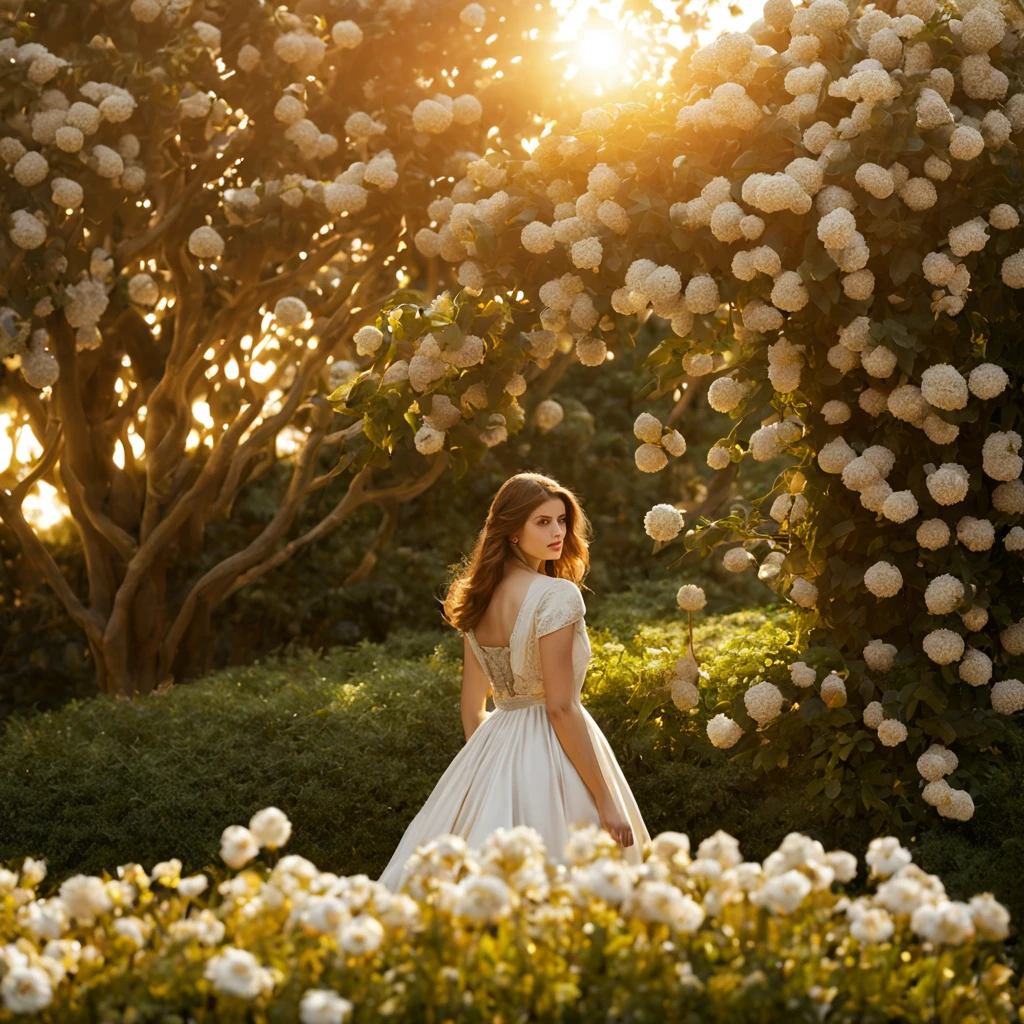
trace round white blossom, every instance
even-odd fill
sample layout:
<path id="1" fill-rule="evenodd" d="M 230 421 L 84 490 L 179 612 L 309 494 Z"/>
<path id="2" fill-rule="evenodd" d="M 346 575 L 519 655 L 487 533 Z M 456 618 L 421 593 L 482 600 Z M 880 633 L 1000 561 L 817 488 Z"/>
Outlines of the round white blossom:
<path id="1" fill-rule="evenodd" d="M 675 506 L 665 503 L 661 503 L 656 505 L 644 515 L 644 528 L 647 535 L 660 542 L 666 543 L 676 537 L 682 529 L 683 523 L 683 516 Z"/>
<path id="2" fill-rule="evenodd" d="M 677 594 L 677 604 L 684 610 L 690 612 L 698 611 L 704 607 L 706 603 L 706 597 L 702 588 L 692 584 L 685 584 L 678 589 Z"/>
<path id="3" fill-rule="evenodd" d="M 760 681 L 745 691 L 744 698 L 745 707 L 752 718 L 762 727 L 769 724 L 779 715 L 783 702 L 783 695 L 775 685 L 766 681 Z"/>
<path id="4" fill-rule="evenodd" d="M 949 574 L 943 574 L 931 580 L 928 585 L 925 592 L 925 602 L 930 614 L 935 615 L 949 614 L 957 609 L 963 600 L 964 596 L 964 587 L 961 581 Z"/>
<path id="5" fill-rule="evenodd" d="M 895 719 L 885 719 L 880 724 L 877 729 L 879 740 L 884 746 L 893 747 L 905 741 L 908 735 L 908 730 L 904 724 Z"/>
<path id="6" fill-rule="evenodd" d="M 800 688 L 808 688 L 812 686 L 816 680 L 816 671 L 812 668 L 808 666 L 802 661 L 792 662 L 790 666 L 791 678 L 794 685 Z"/>
<path id="7" fill-rule="evenodd" d="M 997 682 L 992 686 L 991 695 L 992 709 L 1001 714 L 1009 715 L 1024 709 L 1024 683 L 1014 679 L 1008 679 Z"/>
<path id="8" fill-rule="evenodd" d="M 870 641 L 863 649 L 862 655 L 869 669 L 879 672 L 887 672 L 892 666 L 898 649 L 893 645 L 876 638 Z"/>
<path id="9" fill-rule="evenodd" d="M 288 296 L 278 300 L 274 309 L 274 318 L 281 327 L 296 327 L 304 321 L 309 313 L 308 307 L 304 301 L 296 297 Z"/>
<path id="10" fill-rule="evenodd" d="M 870 567 L 864 574 L 864 583 L 868 590 L 876 597 L 880 599 L 891 597 L 900 591 L 903 585 L 903 578 L 899 569 L 894 565 L 884 560 L 880 560 Z"/>
<path id="11" fill-rule="evenodd" d="M 958 660 L 963 656 L 965 644 L 962 637 L 951 630 L 944 628 L 933 630 L 925 636 L 922 642 L 923 649 L 930 659 L 937 664 L 949 664 Z"/>
<path id="12" fill-rule="evenodd" d="M 714 746 L 720 749 L 727 749 L 733 747 L 743 734 L 743 730 L 738 724 L 723 713 L 719 713 L 709 720 L 706 731 L 709 739 Z"/>
<path id="13" fill-rule="evenodd" d="M 223 254 L 225 247 L 224 241 L 220 234 L 213 228 L 209 226 L 202 226 L 192 231 L 188 240 L 188 249 L 191 254 L 201 259 L 215 259 Z"/>

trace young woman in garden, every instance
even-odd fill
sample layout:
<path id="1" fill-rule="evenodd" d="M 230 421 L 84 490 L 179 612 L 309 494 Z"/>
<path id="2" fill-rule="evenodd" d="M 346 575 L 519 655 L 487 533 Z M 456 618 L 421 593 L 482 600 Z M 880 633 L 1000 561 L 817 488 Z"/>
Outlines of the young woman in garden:
<path id="1" fill-rule="evenodd" d="M 444 605 L 444 619 L 463 635 L 465 645 L 461 711 L 467 740 L 407 829 L 379 881 L 397 893 L 409 875 L 404 866 L 421 843 L 444 834 L 457 834 L 476 847 L 497 827 L 531 826 L 543 837 L 550 858 L 563 861 L 571 824 L 601 826 L 620 843 L 627 861 L 639 865 L 650 836 L 628 784 L 604 734 L 579 700 L 591 654 L 584 618 L 585 607 L 579 586 L 589 567 L 588 538 L 589 523 L 575 496 L 551 478 L 535 473 L 519 473 L 504 483 L 494 498 L 475 548 L 450 586 Z M 493 693 L 495 710 L 485 711 L 487 697 Z"/>

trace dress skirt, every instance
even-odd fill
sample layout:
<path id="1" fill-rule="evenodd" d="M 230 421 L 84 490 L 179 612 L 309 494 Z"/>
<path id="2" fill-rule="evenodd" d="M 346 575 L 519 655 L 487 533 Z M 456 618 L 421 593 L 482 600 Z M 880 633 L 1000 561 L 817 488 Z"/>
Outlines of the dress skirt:
<path id="1" fill-rule="evenodd" d="M 397 894 L 408 877 L 403 866 L 421 843 L 448 832 L 463 837 L 470 847 L 480 848 L 488 835 L 499 827 L 532 826 L 545 840 L 548 859 L 567 864 L 565 849 L 572 823 L 601 826 L 597 803 L 561 745 L 542 697 L 537 703 L 511 709 L 495 708 L 473 733 L 468 741 L 458 752 L 407 829 L 379 881 Z M 596 757 L 608 786 L 633 831 L 634 843 L 619 849 L 631 864 L 642 864 L 644 845 L 650 838 L 636 802 L 607 739 L 586 708 L 580 705 L 594 746 Z"/>

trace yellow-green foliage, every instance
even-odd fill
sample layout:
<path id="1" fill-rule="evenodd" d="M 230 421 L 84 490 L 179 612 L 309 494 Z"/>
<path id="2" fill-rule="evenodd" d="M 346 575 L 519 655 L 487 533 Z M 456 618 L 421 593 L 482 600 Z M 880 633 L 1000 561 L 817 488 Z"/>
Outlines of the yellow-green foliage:
<path id="1" fill-rule="evenodd" d="M 680 1019 L 699 1021 L 820 1021 L 1014 1021 L 1021 993 L 1000 949 L 1009 922 L 1005 909 L 985 894 L 961 904 L 947 899 L 941 880 L 919 869 L 895 840 L 876 840 L 865 858 L 876 884 L 874 893 L 852 900 L 841 891 L 857 870 L 857 858 L 794 833 L 761 864 L 743 859 L 735 838 L 718 831 L 691 853 L 688 837 L 675 831 L 654 836 L 642 867 L 630 866 L 608 833 L 593 827 L 575 830 L 564 852 L 548 851 L 533 829 L 497 830 L 475 851 L 458 837 L 435 837 L 413 854 L 408 884 L 397 896 L 364 875 L 343 877 L 323 872 L 300 854 L 280 855 L 291 834 L 291 821 L 274 807 L 224 830 L 220 854 L 234 871 L 181 878 L 181 861 L 121 865 L 114 876 L 74 876 L 52 900 L 36 898 L 42 865 L 26 861 L 0 880 L 0 1022 L 33 1012 L 40 1021 L 292 1021 L 461 1020 L 534 1019 L 569 1021 Z"/>

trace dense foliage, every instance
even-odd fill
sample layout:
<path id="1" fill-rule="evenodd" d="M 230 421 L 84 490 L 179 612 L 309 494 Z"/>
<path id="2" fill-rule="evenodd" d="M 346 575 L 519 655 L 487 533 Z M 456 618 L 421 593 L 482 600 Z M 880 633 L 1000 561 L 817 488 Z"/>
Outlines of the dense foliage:
<path id="1" fill-rule="evenodd" d="M 651 839 L 642 866 L 628 865 L 611 836 L 595 827 L 573 829 L 564 851 L 547 851 L 539 833 L 526 826 L 495 830 L 478 851 L 457 836 L 440 836 L 421 845 L 411 859 L 409 881 L 398 895 L 364 875 L 338 877 L 298 853 L 280 854 L 291 838 L 292 822 L 273 805 L 221 833 L 220 857 L 234 873 L 209 875 L 183 875 L 181 860 L 122 864 L 115 877 L 78 874 L 62 882 L 57 896 L 38 897 L 46 863 L 30 859 L 1 875 L 0 1019 L 31 1013 L 48 1022 L 125 1013 L 138 1022 L 188 1014 L 190 1020 L 299 1020 L 304 1024 L 388 1018 L 488 1021 L 510 1013 L 558 1021 L 641 1019 L 668 1014 L 674 1019 L 760 1021 L 783 1014 L 792 1020 L 1014 1021 L 1021 993 L 999 949 L 1008 932 L 1007 912 L 989 893 L 955 902 L 893 837 L 875 839 L 864 856 L 873 891 L 852 900 L 842 889 L 858 872 L 858 858 L 794 832 L 761 863 L 744 859 L 735 838 L 719 829 L 693 850 L 687 835 L 669 830 Z"/>
<path id="2" fill-rule="evenodd" d="M 430 306 L 388 303 L 378 321 L 383 341 L 372 364 L 335 396 L 343 411 L 365 415 L 368 438 L 379 452 L 449 450 L 460 467 L 477 455 L 463 409 L 487 432 L 520 429 L 522 368 L 567 350 L 597 368 L 632 340 L 638 322 L 663 321 L 664 339 L 648 360 L 661 392 L 695 376 L 714 375 L 706 400 L 735 423 L 707 457 L 722 472 L 783 458 L 774 488 L 727 516 L 687 523 L 670 504 L 650 509 L 647 530 L 659 542 L 706 554 L 725 543 L 727 569 L 751 569 L 804 610 L 805 651 L 793 651 L 792 672 L 758 680 L 709 724 L 714 742 L 748 752 L 772 744 L 764 758 L 781 763 L 809 745 L 836 813 L 875 811 L 893 821 L 937 812 L 963 822 L 973 814 L 978 759 L 999 749 L 1005 716 L 1024 708 L 1024 683 L 1016 678 L 1024 633 L 1019 553 L 1024 547 L 1019 381 L 1020 288 L 1024 287 L 1018 138 L 1024 129 L 1019 8 L 996 0 L 900 0 L 864 5 L 834 0 L 770 0 L 748 33 L 728 33 L 674 68 L 671 87 L 653 99 L 597 106 L 543 138 L 529 157 L 495 145 L 485 163 L 431 205 L 432 224 L 415 235 L 422 253 L 459 261 L 464 292 Z M 637 468 L 654 474 L 686 450 L 681 432 L 642 412 L 635 422 Z M 535 421 L 548 428 L 561 418 L 557 402 L 535 407 Z M 879 759 L 886 748 L 898 748 L 896 771 Z M 459 353 L 481 357 L 464 371 Z"/>
<path id="3" fill-rule="evenodd" d="M 382 643 L 335 649 L 320 657 L 306 651 L 226 671 L 150 699 L 128 702 L 104 696 L 11 721 L 0 744 L 0 860 L 46 855 L 50 868 L 46 894 L 75 872 L 95 873 L 126 861 L 157 862 L 173 847 L 187 874 L 205 869 L 224 820 L 249 815 L 270 801 L 294 819 L 296 846 L 325 870 L 378 877 L 410 821 L 464 741 L 458 713 L 462 652 L 458 637 L 397 629 Z M 825 797 L 804 792 L 817 776 L 812 759 L 796 756 L 772 770 L 710 744 L 700 709 L 679 713 L 668 695 L 673 663 L 687 647 L 687 629 L 673 612 L 675 583 L 646 581 L 601 600 L 588 596 L 588 622 L 595 656 L 582 699 L 616 750 L 652 835 L 665 830 L 685 831 L 697 842 L 721 828 L 740 839 L 746 854 L 762 860 L 793 830 L 862 855 L 877 828 L 865 813 L 824 823 Z M 998 771 L 978 780 L 985 811 L 965 825 L 937 819 L 896 832 L 924 869 L 940 875 L 958 900 L 987 889 L 1010 909 L 1015 923 L 1024 918 L 1019 878 L 1024 868 L 1024 738 L 1013 728 Z M 785 611 L 729 613 L 718 583 L 695 629 L 696 650 L 710 676 L 702 684 L 709 705 L 784 661 L 795 640 Z"/>

